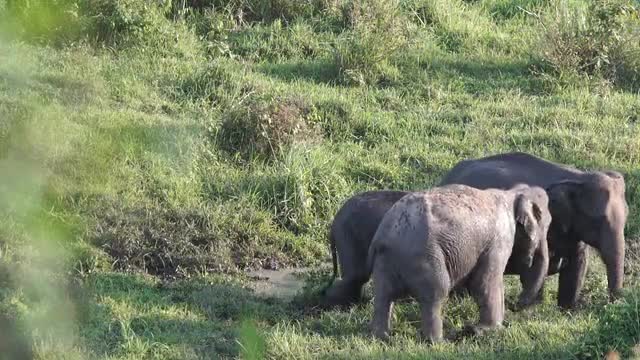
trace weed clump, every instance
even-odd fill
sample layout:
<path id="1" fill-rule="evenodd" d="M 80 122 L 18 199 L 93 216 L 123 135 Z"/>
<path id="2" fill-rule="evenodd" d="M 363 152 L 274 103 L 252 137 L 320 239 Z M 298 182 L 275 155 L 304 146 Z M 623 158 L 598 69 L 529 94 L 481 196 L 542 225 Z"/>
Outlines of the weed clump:
<path id="1" fill-rule="evenodd" d="M 591 2 L 587 9 L 571 8 L 564 2 L 546 19 L 543 18 L 543 25 L 546 30 L 543 37 L 542 52 L 542 58 L 554 73 L 562 75 L 583 74 L 590 76 L 599 76 L 614 84 L 637 87 L 640 79 L 640 44 L 637 40 L 640 33 L 640 22 L 638 11 L 633 2 L 626 0 Z"/>
<path id="2" fill-rule="evenodd" d="M 398 1 L 369 0 L 350 1 L 342 6 L 343 21 L 348 29 L 336 42 L 334 52 L 334 61 L 342 80 L 347 83 L 360 85 L 377 84 L 394 75 L 394 69 L 390 63 L 391 59 L 403 48 L 409 44 L 409 33 L 408 22 L 402 14 Z"/>
<path id="3" fill-rule="evenodd" d="M 242 160 L 249 160 L 253 158 L 274 159 L 283 154 L 286 149 L 295 144 L 318 142 L 321 136 L 317 127 L 309 120 L 310 108 L 301 98 L 276 98 L 275 100 L 269 101 L 258 99 L 250 99 L 247 104 L 231 110 L 224 114 L 222 124 L 216 135 L 217 142 L 222 149 L 233 156 Z"/>

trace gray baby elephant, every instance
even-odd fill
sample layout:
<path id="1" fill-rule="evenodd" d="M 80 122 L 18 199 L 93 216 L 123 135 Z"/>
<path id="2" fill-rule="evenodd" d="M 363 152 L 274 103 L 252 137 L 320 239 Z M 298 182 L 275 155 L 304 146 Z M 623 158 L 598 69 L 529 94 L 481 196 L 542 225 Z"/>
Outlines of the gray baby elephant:
<path id="1" fill-rule="evenodd" d="M 324 291 L 323 305 L 330 307 L 340 305 L 350 305 L 361 300 L 363 285 L 370 280 L 370 271 L 367 267 L 367 255 L 371 241 L 383 217 L 393 204 L 409 192 L 401 191 L 384 190 L 382 191 L 370 191 L 359 193 L 346 201 L 336 214 L 329 232 L 329 236 L 333 265 L 333 277 Z M 338 261 L 340 265 L 341 279 L 336 281 L 338 274 Z"/>
<path id="2" fill-rule="evenodd" d="M 516 249 L 524 250 L 523 265 L 532 268 L 533 258 L 544 263 L 534 268 L 540 271 L 528 289 L 522 289 L 521 302 L 533 302 L 544 281 L 548 266 L 548 252 L 546 238 L 551 216 L 548 211 L 548 197 L 543 188 L 518 185 L 509 190 L 488 189 L 481 190 L 463 185 L 448 185 L 421 192 L 413 192 L 401 198 L 385 215 L 373 238 L 368 255 L 368 266 L 372 271 L 374 287 L 374 314 L 370 326 L 374 337 L 388 339 L 393 301 L 408 294 L 413 296 L 421 305 L 422 335 L 433 343 L 442 340 L 441 307 L 449 292 L 458 284 L 465 283 L 480 308 L 480 322 L 470 329 L 476 334 L 488 329 L 501 326 L 504 315 L 504 295 L 503 274 L 512 251 Z"/>

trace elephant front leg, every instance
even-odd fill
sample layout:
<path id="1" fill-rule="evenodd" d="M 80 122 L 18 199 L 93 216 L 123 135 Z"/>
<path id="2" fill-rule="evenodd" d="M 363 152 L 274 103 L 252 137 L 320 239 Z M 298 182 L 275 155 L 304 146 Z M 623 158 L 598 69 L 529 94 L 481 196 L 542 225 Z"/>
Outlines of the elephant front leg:
<path id="1" fill-rule="evenodd" d="M 522 291 L 520 295 L 517 307 L 519 309 L 530 306 L 542 300 L 543 290 L 544 283 L 547 275 L 549 264 L 548 247 L 543 243 L 535 253 L 532 267 L 527 269 L 521 274 L 520 278 L 522 286 Z"/>
<path id="2" fill-rule="evenodd" d="M 566 258 L 567 263 L 561 271 L 559 277 L 558 300 L 558 306 L 565 309 L 569 309 L 575 307 L 577 304 L 579 295 L 583 285 L 585 275 L 587 268 L 588 248 L 586 244 L 580 241 Z"/>

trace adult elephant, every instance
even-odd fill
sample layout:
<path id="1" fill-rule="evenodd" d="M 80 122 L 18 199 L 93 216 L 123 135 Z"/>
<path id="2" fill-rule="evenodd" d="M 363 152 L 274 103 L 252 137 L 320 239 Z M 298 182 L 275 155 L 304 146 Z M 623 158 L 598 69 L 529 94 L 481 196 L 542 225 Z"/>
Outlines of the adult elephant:
<path id="1" fill-rule="evenodd" d="M 582 171 L 575 168 L 549 161 L 526 153 L 514 152 L 461 161 L 446 174 L 440 184 L 464 184 L 480 189 L 493 188 L 508 189 L 518 183 L 539 186 L 547 190 L 552 221 L 548 236 L 548 243 L 550 255 L 549 275 L 559 273 L 558 306 L 569 309 L 576 305 L 587 268 L 588 244 L 597 249 L 606 266 L 610 299 L 616 298 L 623 286 L 625 246 L 624 229 L 628 213 L 628 206 L 625 199 L 625 184 L 623 175 L 615 171 Z M 511 274 L 518 273 L 511 258 L 505 272 Z M 524 286 L 528 280 L 525 276 L 520 277 Z"/>

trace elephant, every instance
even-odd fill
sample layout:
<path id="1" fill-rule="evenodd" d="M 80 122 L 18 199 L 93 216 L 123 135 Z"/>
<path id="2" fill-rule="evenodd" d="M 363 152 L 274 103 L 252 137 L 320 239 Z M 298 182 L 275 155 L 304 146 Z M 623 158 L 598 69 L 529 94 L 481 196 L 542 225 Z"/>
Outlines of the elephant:
<path id="1" fill-rule="evenodd" d="M 442 341 L 442 308 L 445 298 L 456 285 L 465 283 L 481 309 L 479 324 L 469 327 L 477 334 L 502 325 L 505 310 L 503 274 L 512 252 L 519 251 L 520 266 L 537 269 L 536 280 L 527 284 L 532 287 L 523 289 L 521 301 L 526 303 L 534 300 L 546 277 L 548 264 L 547 233 L 551 220 L 546 192 L 543 188 L 518 185 L 508 190 L 489 189 L 483 190 L 464 185 L 446 185 L 425 191 L 413 192 L 404 196 L 393 205 L 384 216 L 369 247 L 367 265 L 373 276 L 374 300 L 374 314 L 369 326 L 375 338 L 389 340 L 390 319 L 394 300 L 409 294 L 419 302 L 421 311 L 421 328 L 423 337 L 432 342 Z"/>
<path id="2" fill-rule="evenodd" d="M 557 305 L 564 309 L 573 308 L 577 305 L 587 267 L 588 245 L 596 248 L 606 266 L 610 301 L 617 298 L 623 286 L 625 245 L 624 229 L 629 210 L 625 197 L 625 182 L 622 174 L 615 171 L 584 171 L 522 152 L 513 152 L 493 155 L 482 158 L 464 160 L 458 163 L 444 176 L 439 185 L 462 184 L 481 189 L 495 188 L 507 189 L 518 183 L 543 187 L 548 193 L 552 221 L 548 236 L 548 243 L 550 255 L 549 276 L 559 272 L 559 283 Z M 521 281 L 524 286 L 528 280 L 511 260 L 506 269 L 507 274 L 521 274 Z"/>
<path id="3" fill-rule="evenodd" d="M 336 214 L 330 228 L 329 237 L 333 267 L 333 277 L 328 285 L 324 290 L 324 305 L 328 307 L 351 305 L 361 300 L 362 287 L 370 278 L 370 273 L 366 266 L 367 255 L 370 243 L 384 215 L 393 204 L 409 192 L 403 191 L 381 190 L 383 191 L 369 191 L 356 194 L 345 202 Z M 338 275 L 338 253 L 342 278 L 335 282 Z"/>

